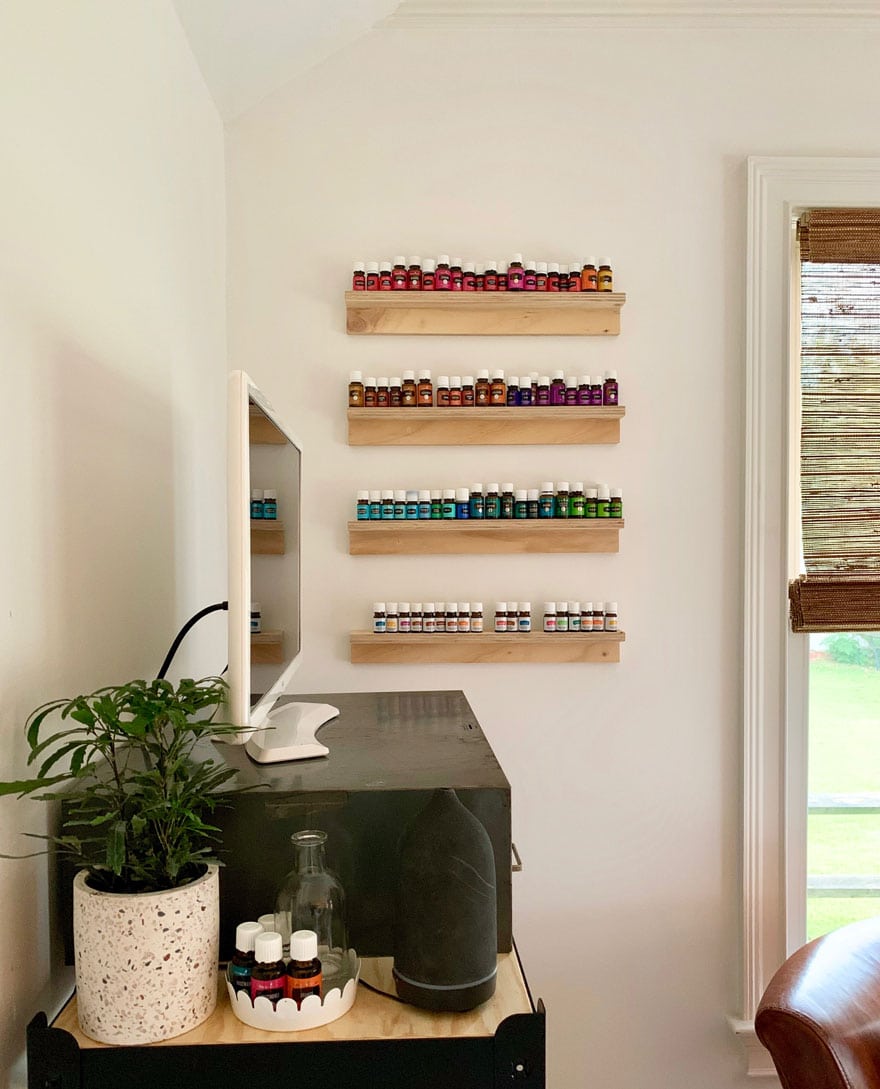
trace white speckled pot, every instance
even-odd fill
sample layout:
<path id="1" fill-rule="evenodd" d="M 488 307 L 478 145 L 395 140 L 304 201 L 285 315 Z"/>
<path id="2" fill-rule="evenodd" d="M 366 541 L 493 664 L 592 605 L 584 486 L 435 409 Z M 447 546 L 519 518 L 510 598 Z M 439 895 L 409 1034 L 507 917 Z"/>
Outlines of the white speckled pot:
<path id="1" fill-rule="evenodd" d="M 190 1030 L 209 1017 L 216 1005 L 219 946 L 219 870 L 212 865 L 204 876 L 183 887 L 155 893 L 125 894 L 97 891 L 87 886 L 85 870 L 75 877 L 73 914 L 78 1018 L 84 1034 L 102 1043 L 130 1045 L 162 1041 Z"/>

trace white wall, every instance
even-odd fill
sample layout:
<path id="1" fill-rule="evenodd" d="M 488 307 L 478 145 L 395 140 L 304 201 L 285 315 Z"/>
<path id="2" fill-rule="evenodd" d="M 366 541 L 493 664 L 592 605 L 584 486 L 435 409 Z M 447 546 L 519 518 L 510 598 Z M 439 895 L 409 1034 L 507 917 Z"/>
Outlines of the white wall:
<path id="1" fill-rule="evenodd" d="M 877 155 L 878 84 L 871 74 L 880 40 L 872 31 L 630 30 L 553 32 L 376 32 L 239 119 L 229 132 L 230 363 L 245 367 L 308 444 L 305 477 L 306 663 L 297 683 L 302 691 L 464 688 L 513 784 L 514 832 L 527 866 L 516 882 L 516 930 L 534 990 L 548 1003 L 550 1085 L 689 1089 L 743 1085 L 744 1061 L 724 1022 L 738 1007 L 738 891 L 745 209 L 748 154 Z M 352 259 L 410 253 L 500 256 L 512 253 L 610 254 L 627 301 L 619 340 L 346 338 L 342 297 Z M 347 371 L 388 374 L 419 366 L 462 375 L 482 366 L 594 373 L 616 367 L 627 412 L 621 446 L 608 448 L 354 449 L 344 444 Z M 345 529 L 358 487 L 452 486 L 472 481 L 546 479 L 603 479 L 623 486 L 627 523 L 618 557 L 349 558 Z M 563 599 L 574 586 L 579 596 L 617 599 L 627 638 L 620 666 L 354 667 L 347 662 L 347 631 L 366 626 L 373 599 Z"/>
<path id="2" fill-rule="evenodd" d="M 0 238 L 0 463 L 3 467 L 4 527 L 0 545 L 0 779 L 25 774 L 23 723 L 28 712 L 44 700 L 154 673 L 180 623 L 200 606 L 224 597 L 225 207 L 222 128 L 169 1 L 8 0 L 0 6 Z M 9 1063 L 23 1045 L 25 1022 L 57 990 L 60 959 L 47 940 L 47 862 L 0 860 L 0 917 L 5 937 L 0 979 L 0 1085 L 6 1086 Z M 20 832 L 45 829 L 44 806 L 11 798 L 0 800 L 0 852 L 26 851 Z M 220 671 L 226 658 L 223 621 L 193 636 L 180 665 L 197 675 Z"/>

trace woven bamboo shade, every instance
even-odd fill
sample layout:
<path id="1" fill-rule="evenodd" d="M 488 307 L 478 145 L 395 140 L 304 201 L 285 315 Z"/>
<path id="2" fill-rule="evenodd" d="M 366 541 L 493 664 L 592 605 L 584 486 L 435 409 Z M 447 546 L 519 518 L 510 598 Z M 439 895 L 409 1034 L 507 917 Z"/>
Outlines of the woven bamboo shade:
<path id="1" fill-rule="evenodd" d="M 828 209 L 813 209 L 802 214 L 798 222 L 798 238 L 800 245 L 801 260 L 806 262 L 863 263 L 880 263 L 880 208 L 859 209 L 853 208 L 832 208 Z"/>
<path id="2" fill-rule="evenodd" d="M 796 631 L 841 631 L 880 630 L 880 210 L 834 209 L 807 212 L 799 225 L 802 259 L 806 248 L 812 257 L 818 246 L 827 256 L 801 264 L 801 493 L 802 541 L 806 574 L 790 586 L 791 620 Z"/>

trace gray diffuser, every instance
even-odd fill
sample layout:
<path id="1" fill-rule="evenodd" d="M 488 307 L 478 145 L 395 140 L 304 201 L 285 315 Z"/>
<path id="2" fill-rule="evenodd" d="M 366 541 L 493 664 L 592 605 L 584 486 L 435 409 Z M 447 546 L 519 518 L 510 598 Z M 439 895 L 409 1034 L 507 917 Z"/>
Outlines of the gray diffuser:
<path id="1" fill-rule="evenodd" d="M 495 992 L 497 957 L 495 854 L 484 826 L 462 805 L 453 789 L 438 789 L 404 833 L 401 841 L 394 949 L 394 976 L 399 997 L 412 1005 L 436 1011 L 466 1011 L 486 1001 Z"/>

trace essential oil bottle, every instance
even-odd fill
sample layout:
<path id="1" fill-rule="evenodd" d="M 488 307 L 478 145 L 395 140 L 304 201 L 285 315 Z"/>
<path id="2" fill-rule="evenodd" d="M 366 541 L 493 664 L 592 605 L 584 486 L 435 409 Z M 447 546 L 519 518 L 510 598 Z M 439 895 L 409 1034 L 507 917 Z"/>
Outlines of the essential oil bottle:
<path id="1" fill-rule="evenodd" d="M 379 267 L 379 290 L 392 290 L 391 261 L 381 261 Z"/>
<path id="2" fill-rule="evenodd" d="M 553 518 L 555 507 L 555 496 L 553 482 L 544 482 L 541 486 L 538 511 L 538 518 Z"/>
<path id="3" fill-rule="evenodd" d="M 404 520 L 406 517 L 406 494 L 405 490 L 399 489 L 393 492 L 393 518 L 396 520 Z"/>
<path id="4" fill-rule="evenodd" d="M 407 290 L 422 290 L 422 281 L 421 258 L 417 256 L 409 257 L 409 263 L 407 277 Z"/>
<path id="5" fill-rule="evenodd" d="M 494 629 L 495 633 L 505 633 L 507 630 L 507 602 L 497 602 L 495 606 L 494 623 Z"/>
<path id="6" fill-rule="evenodd" d="M 512 519 L 514 516 L 515 498 L 514 493 L 514 487 L 512 482 L 507 482 L 502 484 L 500 502 L 500 517 L 503 519 Z"/>
<path id="7" fill-rule="evenodd" d="M 434 401 L 433 387 L 430 370 L 420 370 L 417 388 L 417 403 L 418 407 L 433 407 Z"/>
<path id="8" fill-rule="evenodd" d="M 463 279 L 462 258 L 454 256 L 451 261 L 450 267 L 451 287 L 452 291 L 461 291 L 463 288 Z"/>
<path id="9" fill-rule="evenodd" d="M 598 291 L 598 275 L 595 257 L 588 257 L 582 272 L 582 291 Z"/>
<path id="10" fill-rule="evenodd" d="M 386 613 L 386 632 L 389 634 L 397 634 L 399 631 L 399 614 L 397 602 L 388 602 Z"/>
<path id="11" fill-rule="evenodd" d="M 578 381 L 578 385 L 577 404 L 587 406 L 591 404 L 590 383 L 590 377 L 587 375 L 581 375 Z"/>
<path id="12" fill-rule="evenodd" d="M 255 1002 L 258 997 L 268 998 L 274 1007 L 278 1000 L 285 996 L 285 984 L 286 976 L 284 963 L 282 959 L 282 937 L 278 932 L 264 932 L 255 936 L 254 945 L 255 964 L 251 972 L 250 991 L 251 997 Z"/>
<path id="13" fill-rule="evenodd" d="M 622 492 L 620 488 L 611 488 L 609 502 L 609 518 L 619 519 L 623 517 L 623 513 Z"/>
<path id="14" fill-rule="evenodd" d="M 398 376 L 391 376 L 389 384 L 389 407 L 400 408 L 402 405 L 402 379 Z"/>
<path id="15" fill-rule="evenodd" d="M 353 268 L 352 285 L 352 290 L 357 291 L 361 291 L 366 289 L 366 282 L 365 265 L 363 261 L 354 262 Z"/>
<path id="16" fill-rule="evenodd" d="M 431 494 L 429 490 L 425 489 L 421 489 L 418 493 L 418 518 L 421 520 L 427 520 L 431 518 Z"/>
<path id="17" fill-rule="evenodd" d="M 364 384 L 364 407 L 377 407 L 377 379 L 373 376 L 368 376 Z"/>
<path id="18" fill-rule="evenodd" d="M 277 494 L 275 489 L 265 489 L 263 501 L 263 516 L 264 520 L 277 520 Z"/>
<path id="19" fill-rule="evenodd" d="M 473 376 L 464 376 L 462 380 L 461 401 L 462 407 L 475 407 L 475 388 Z"/>
<path id="20" fill-rule="evenodd" d="M 400 602 L 398 616 L 398 630 L 400 634 L 411 634 L 411 615 L 409 602 Z"/>
<path id="21" fill-rule="evenodd" d="M 555 633 L 557 623 L 556 602 L 544 602 L 543 625 L 543 631 L 546 633 Z"/>
<path id="22" fill-rule="evenodd" d="M 264 931 L 258 921 L 248 921 L 239 924 L 236 928 L 235 945 L 235 952 L 229 963 L 228 976 L 235 992 L 242 991 L 250 992 L 250 984 L 252 971 L 256 963 L 254 951 L 256 937 Z"/>
<path id="23" fill-rule="evenodd" d="M 450 634 L 458 633 L 458 602 L 447 602 L 444 623 L 444 629 L 445 633 Z"/>
<path id="24" fill-rule="evenodd" d="M 421 634 L 423 631 L 424 616 L 422 603 L 413 603 L 411 611 L 411 632 L 414 634 Z"/>
<path id="25" fill-rule="evenodd" d="M 386 606 L 384 602 L 374 602 L 373 609 L 373 634 L 385 634 L 387 629 Z"/>
<path id="26" fill-rule="evenodd" d="M 568 603 L 568 627 L 570 633 L 580 633 L 580 602 L 576 601 L 572 601 Z"/>
<path id="27" fill-rule="evenodd" d="M 403 379 L 401 389 L 401 407 L 416 407 L 417 401 L 417 388 L 414 371 L 407 370 L 403 372 Z"/>
<path id="28" fill-rule="evenodd" d="M 298 1008 L 306 997 L 313 995 L 322 996 L 322 967 L 317 955 L 317 934 L 310 930 L 299 930 L 292 933 L 290 943 L 291 958 L 286 970 L 285 989 L 285 996 L 295 1000 Z"/>
<path id="29" fill-rule="evenodd" d="M 610 491 L 607 485 L 600 484 L 597 489 L 598 493 L 597 498 L 597 517 L 602 518 L 610 518 Z"/>
<path id="30" fill-rule="evenodd" d="M 457 628 L 458 633 L 469 633 L 471 630 L 471 606 L 470 602 L 460 602 L 458 607 Z"/>
<path id="31" fill-rule="evenodd" d="M 456 496 L 455 489 L 446 489 L 443 491 L 442 504 L 442 519 L 455 519 L 456 515 Z"/>
<path id="32" fill-rule="evenodd" d="M 481 482 L 471 484 L 469 503 L 470 507 L 470 517 L 473 519 L 480 519 L 484 518 L 485 510 L 485 503 L 483 493 L 483 486 Z"/>
<path id="33" fill-rule="evenodd" d="M 537 519 L 539 516 L 539 493 L 538 489 L 527 489 L 527 519 Z"/>
<path id="34" fill-rule="evenodd" d="M 603 257 L 599 258 L 598 277 L 598 290 L 602 291 L 613 292 L 613 274 L 609 259 Z"/>
<path id="35" fill-rule="evenodd" d="M 468 489 L 465 487 L 456 490 L 456 519 L 469 519 L 470 515 L 469 494 Z"/>
<path id="36" fill-rule="evenodd" d="M 604 630 L 611 632 L 618 632 L 618 607 L 617 602 L 610 601 L 605 603 L 604 616 Z"/>
<path id="37" fill-rule="evenodd" d="M 566 377 L 565 384 L 565 402 L 566 406 L 573 406 L 577 404 L 578 400 L 578 382 L 576 376 L 571 375 Z"/>
<path id="38" fill-rule="evenodd" d="M 379 266 L 378 262 L 373 261 L 366 263 L 366 290 L 379 290 Z"/>
<path id="39" fill-rule="evenodd" d="M 476 290 L 476 281 L 475 264 L 471 261 L 466 261 L 462 267 L 462 290 L 468 292 Z"/>
<path id="40" fill-rule="evenodd" d="M 617 405 L 619 402 L 619 390 L 616 371 L 610 371 L 605 374 L 602 393 L 604 405 Z"/>
<path id="41" fill-rule="evenodd" d="M 472 633 L 482 633 L 484 629 L 483 616 L 483 602 L 472 602 L 470 629 Z"/>
<path id="42" fill-rule="evenodd" d="M 423 609 L 423 634 L 436 634 L 436 627 L 435 604 L 432 602 L 425 602 Z"/>
<path id="43" fill-rule="evenodd" d="M 259 634 L 262 630 L 262 615 L 260 603 L 252 600 L 250 608 L 250 630 L 251 634 Z"/>
<path id="44" fill-rule="evenodd" d="M 406 290 L 408 285 L 408 273 L 405 258 L 402 256 L 396 256 L 394 260 L 394 264 L 391 271 L 392 285 L 392 290 Z"/>
<path id="45" fill-rule="evenodd" d="M 422 269 L 422 290 L 435 290 L 436 284 L 436 265 L 434 259 L 425 259 Z"/>
<path id="46" fill-rule="evenodd" d="M 526 633 L 531 632 L 531 602 L 520 602 L 517 611 L 517 631 L 520 633 Z"/>
<path id="47" fill-rule="evenodd" d="M 433 520 L 442 519 L 442 497 L 440 489 L 430 491 L 430 518 Z"/>
<path id="48" fill-rule="evenodd" d="M 369 492 L 369 516 L 370 520 L 380 520 L 382 516 L 382 511 L 381 492 L 377 490 L 373 490 Z"/>
<path id="49" fill-rule="evenodd" d="M 514 502 L 514 519 L 523 519 L 527 518 L 527 490 L 523 489 L 519 489 L 515 491 Z"/>
<path id="50" fill-rule="evenodd" d="M 264 494 L 262 489 L 252 489 L 251 493 L 250 510 L 250 518 L 253 520 L 263 520 L 263 504 Z"/>
<path id="51" fill-rule="evenodd" d="M 504 406 L 507 402 L 506 385 L 503 370 L 494 370 L 490 386 L 490 398 L 489 403 L 493 406 Z"/>
<path id="52" fill-rule="evenodd" d="M 556 604 L 556 631 L 559 633 L 568 633 L 568 605 L 567 601 L 563 601 Z"/>
<path id="53" fill-rule="evenodd" d="M 364 407 L 364 388 L 362 372 L 353 370 L 350 374 L 349 391 L 349 408 Z"/>
<path id="54" fill-rule="evenodd" d="M 514 254 L 509 265 L 507 275 L 507 289 L 512 291 L 524 289 L 524 281 L 525 271 L 521 254 Z"/>
<path id="55" fill-rule="evenodd" d="M 479 370 L 477 373 L 477 378 L 475 386 L 475 405 L 478 407 L 484 407 L 490 404 L 491 385 L 489 379 L 489 374 L 488 370 Z"/>
<path id="56" fill-rule="evenodd" d="M 452 285 L 450 263 L 449 255 L 440 255 L 437 262 L 435 277 L 435 290 L 451 290 Z"/>
<path id="57" fill-rule="evenodd" d="M 501 515 L 501 510 L 500 489 L 498 483 L 488 483 L 484 503 L 484 517 L 487 519 L 499 519 Z"/>
<path id="58" fill-rule="evenodd" d="M 554 406 L 561 406 L 565 405 L 566 397 L 566 385 L 563 371 L 558 370 L 553 372 L 550 388 L 550 403 Z"/>
<path id="59" fill-rule="evenodd" d="M 363 490 L 357 491 L 356 508 L 356 516 L 357 520 L 368 520 L 370 517 L 370 512 L 369 491 Z"/>
<path id="60" fill-rule="evenodd" d="M 569 506 L 569 482 L 562 481 L 557 484 L 554 508 L 554 518 L 568 518 L 570 513 Z"/>

